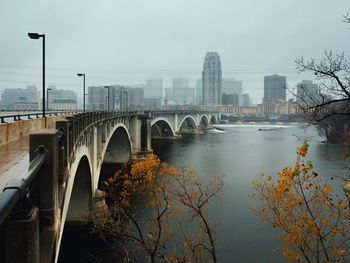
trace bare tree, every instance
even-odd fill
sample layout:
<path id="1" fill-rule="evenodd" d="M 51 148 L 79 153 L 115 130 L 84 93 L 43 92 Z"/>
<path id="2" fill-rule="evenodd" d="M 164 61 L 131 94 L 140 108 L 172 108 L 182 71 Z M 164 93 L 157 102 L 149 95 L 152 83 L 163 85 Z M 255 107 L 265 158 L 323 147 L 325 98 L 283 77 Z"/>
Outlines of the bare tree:
<path id="1" fill-rule="evenodd" d="M 346 58 L 344 53 L 338 54 L 333 54 L 332 51 L 324 51 L 324 57 L 318 62 L 314 58 L 308 59 L 301 58 L 295 61 L 299 73 L 304 72 L 312 72 L 320 83 L 317 90 L 310 91 L 308 85 L 299 84 L 297 92 L 292 92 L 297 98 L 298 107 L 310 123 L 319 125 L 319 127 L 326 135 L 328 139 L 334 139 L 335 136 L 343 135 L 349 133 L 350 127 L 350 63 Z M 343 22 L 350 23 L 350 13 L 343 16 Z"/>
<path id="2" fill-rule="evenodd" d="M 217 256 L 215 242 L 215 228 L 208 218 L 208 204 L 214 199 L 219 197 L 223 187 L 222 177 L 214 177 L 208 184 L 204 183 L 198 175 L 190 169 L 169 167 L 154 155 L 148 155 L 145 159 L 133 164 L 130 171 L 118 172 L 113 176 L 102 183 L 101 187 L 107 194 L 108 209 L 96 211 L 93 216 L 95 231 L 114 249 L 119 250 L 124 262 L 135 262 L 142 255 L 147 256 L 149 262 L 177 262 L 181 263 L 192 262 L 217 262 Z M 113 244 L 107 241 L 112 240 Z M 187 228 L 191 225 L 191 229 Z"/>

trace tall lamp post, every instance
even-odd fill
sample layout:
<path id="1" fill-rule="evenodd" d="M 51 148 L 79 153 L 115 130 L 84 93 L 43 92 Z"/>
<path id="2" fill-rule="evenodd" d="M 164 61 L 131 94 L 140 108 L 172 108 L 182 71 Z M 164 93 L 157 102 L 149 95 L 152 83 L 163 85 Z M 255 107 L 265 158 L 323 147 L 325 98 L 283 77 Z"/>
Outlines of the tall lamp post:
<path id="1" fill-rule="evenodd" d="M 46 95 L 47 101 L 46 99 L 47 106 L 46 104 L 46 109 L 49 110 L 49 91 L 53 90 L 50 88 L 48 88 L 46 92 L 47 94 L 46 93 L 47 97 Z"/>
<path id="2" fill-rule="evenodd" d="M 43 117 L 46 117 L 45 112 L 45 34 L 32 33 L 28 33 L 28 37 L 32 39 L 36 39 L 43 38 L 43 79 L 42 96 L 42 113 Z"/>
<path id="3" fill-rule="evenodd" d="M 110 86 L 106 86 L 104 87 L 108 89 L 107 100 L 107 111 L 111 110 L 110 109 L 110 100 L 109 102 L 110 98 Z"/>
<path id="4" fill-rule="evenodd" d="M 83 112 L 85 112 L 85 94 L 86 96 L 85 91 L 85 78 L 86 74 L 84 73 L 77 73 L 77 76 L 81 76 L 79 77 L 83 76 Z"/>

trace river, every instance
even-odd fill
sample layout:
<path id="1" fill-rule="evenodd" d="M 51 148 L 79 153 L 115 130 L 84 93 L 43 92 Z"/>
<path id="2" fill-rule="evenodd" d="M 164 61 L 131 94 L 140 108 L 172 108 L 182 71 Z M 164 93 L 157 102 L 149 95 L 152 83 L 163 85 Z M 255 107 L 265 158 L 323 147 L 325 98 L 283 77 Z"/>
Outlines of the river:
<path id="1" fill-rule="evenodd" d="M 308 140 L 310 145 L 308 159 L 314 163 L 316 171 L 325 178 L 337 175 L 346 175 L 344 167 L 349 160 L 343 160 L 339 159 L 345 151 L 345 147 L 323 143 L 315 128 L 305 129 L 299 126 L 291 125 L 236 124 L 234 125 L 217 125 L 215 130 L 209 130 L 202 134 L 188 135 L 177 141 L 153 141 L 152 146 L 156 154 L 165 162 L 178 165 L 189 165 L 197 171 L 202 177 L 209 177 L 215 175 L 224 175 L 225 189 L 219 206 L 212 206 L 209 211 L 220 223 L 218 234 L 218 250 L 220 262 L 284 262 L 283 258 L 279 249 L 280 245 L 276 239 L 276 233 L 257 219 L 251 210 L 258 202 L 249 196 L 253 191 L 252 182 L 260 177 L 261 172 L 273 175 L 287 165 L 294 165 L 296 158 L 296 148 L 303 142 L 300 140 Z"/>
<path id="2" fill-rule="evenodd" d="M 257 206 L 257 201 L 248 196 L 253 192 L 252 182 L 260 177 L 261 172 L 274 175 L 287 165 L 294 165 L 296 158 L 296 149 L 304 140 L 308 140 L 310 145 L 308 159 L 314 163 L 315 170 L 325 179 L 335 175 L 345 176 L 347 171 L 343 168 L 349 164 L 349 160 L 340 159 L 347 148 L 337 145 L 325 144 L 314 128 L 305 129 L 296 125 L 233 124 L 235 125 L 217 125 L 215 129 L 206 131 L 202 134 L 184 135 L 182 139 L 176 140 L 152 140 L 152 147 L 161 160 L 174 165 L 188 165 L 195 169 L 199 175 L 208 178 L 215 175 L 224 175 L 225 188 L 219 205 L 210 206 L 209 212 L 212 217 L 220 222 L 217 235 L 218 239 L 217 245 L 219 260 L 224 263 L 229 262 L 286 262 L 278 249 L 280 245 L 276 239 L 276 232 L 258 220 L 256 216 L 251 212 L 251 208 Z M 103 242 L 92 241 L 86 230 L 80 231 L 65 229 L 61 250 L 60 262 L 116 262 L 109 256 L 110 251 Z"/>

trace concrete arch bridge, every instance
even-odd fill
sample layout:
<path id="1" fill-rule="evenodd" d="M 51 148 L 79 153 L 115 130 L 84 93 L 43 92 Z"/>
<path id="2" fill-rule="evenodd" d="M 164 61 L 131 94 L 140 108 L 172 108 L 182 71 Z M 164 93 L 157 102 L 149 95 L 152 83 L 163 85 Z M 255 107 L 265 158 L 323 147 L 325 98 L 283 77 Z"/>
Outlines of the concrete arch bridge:
<path id="1" fill-rule="evenodd" d="M 152 151 L 151 138 L 175 138 L 184 133 L 197 132 L 202 129 L 210 127 L 219 120 L 219 113 L 206 111 L 152 111 L 146 112 L 134 111 L 132 112 L 92 112 L 82 113 L 67 117 L 66 120 L 56 122 L 56 129 L 41 130 L 30 134 L 30 159 L 33 163 L 40 154 L 46 154 L 45 163 L 36 171 L 37 175 L 33 181 L 39 189 L 39 195 L 28 191 L 27 198 L 33 199 L 31 216 L 23 224 L 23 218 L 13 218 L 7 219 L 7 228 L 10 228 L 12 235 L 5 237 L 9 244 L 6 249 L 6 262 L 57 262 L 65 222 L 88 223 L 90 213 L 95 205 L 104 200 L 98 188 L 103 173 L 115 165 L 139 158 Z M 31 237 L 18 242 L 24 228 L 31 233 L 27 235 Z M 11 181 L 6 189 L 13 189 L 15 182 Z M 18 248 L 27 252 L 19 258 Z M 41 227 L 32 227 L 37 225 Z"/>

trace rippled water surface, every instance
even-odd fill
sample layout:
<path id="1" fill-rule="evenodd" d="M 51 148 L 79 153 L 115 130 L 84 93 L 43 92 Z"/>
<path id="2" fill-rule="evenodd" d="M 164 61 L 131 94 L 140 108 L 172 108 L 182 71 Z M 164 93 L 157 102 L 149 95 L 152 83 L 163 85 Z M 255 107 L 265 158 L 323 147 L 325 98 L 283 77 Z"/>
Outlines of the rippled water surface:
<path id="1" fill-rule="evenodd" d="M 325 178 L 335 175 L 345 175 L 346 171 L 344 167 L 349 163 L 349 159 L 345 160 L 338 159 L 343 155 L 345 148 L 340 146 L 322 143 L 323 138 L 319 137 L 316 130 L 312 128 L 304 129 L 296 125 L 242 124 L 234 125 L 216 125 L 214 130 L 209 130 L 202 134 L 184 136 L 181 140 L 173 141 L 152 141 L 154 152 L 164 161 L 174 164 L 192 166 L 202 177 L 209 177 L 215 175 L 225 175 L 225 189 L 221 205 L 210 208 L 211 212 L 220 222 L 218 237 L 218 249 L 221 262 L 284 262 L 283 258 L 279 252 L 272 251 L 280 246 L 275 237 L 276 233 L 258 220 L 250 209 L 257 205 L 255 200 L 248 196 L 252 191 L 252 181 L 259 178 L 261 172 L 274 175 L 286 165 L 293 165 L 296 158 L 296 148 L 305 140 L 309 140 L 310 148 L 308 158 L 314 163 L 316 171 Z"/>

